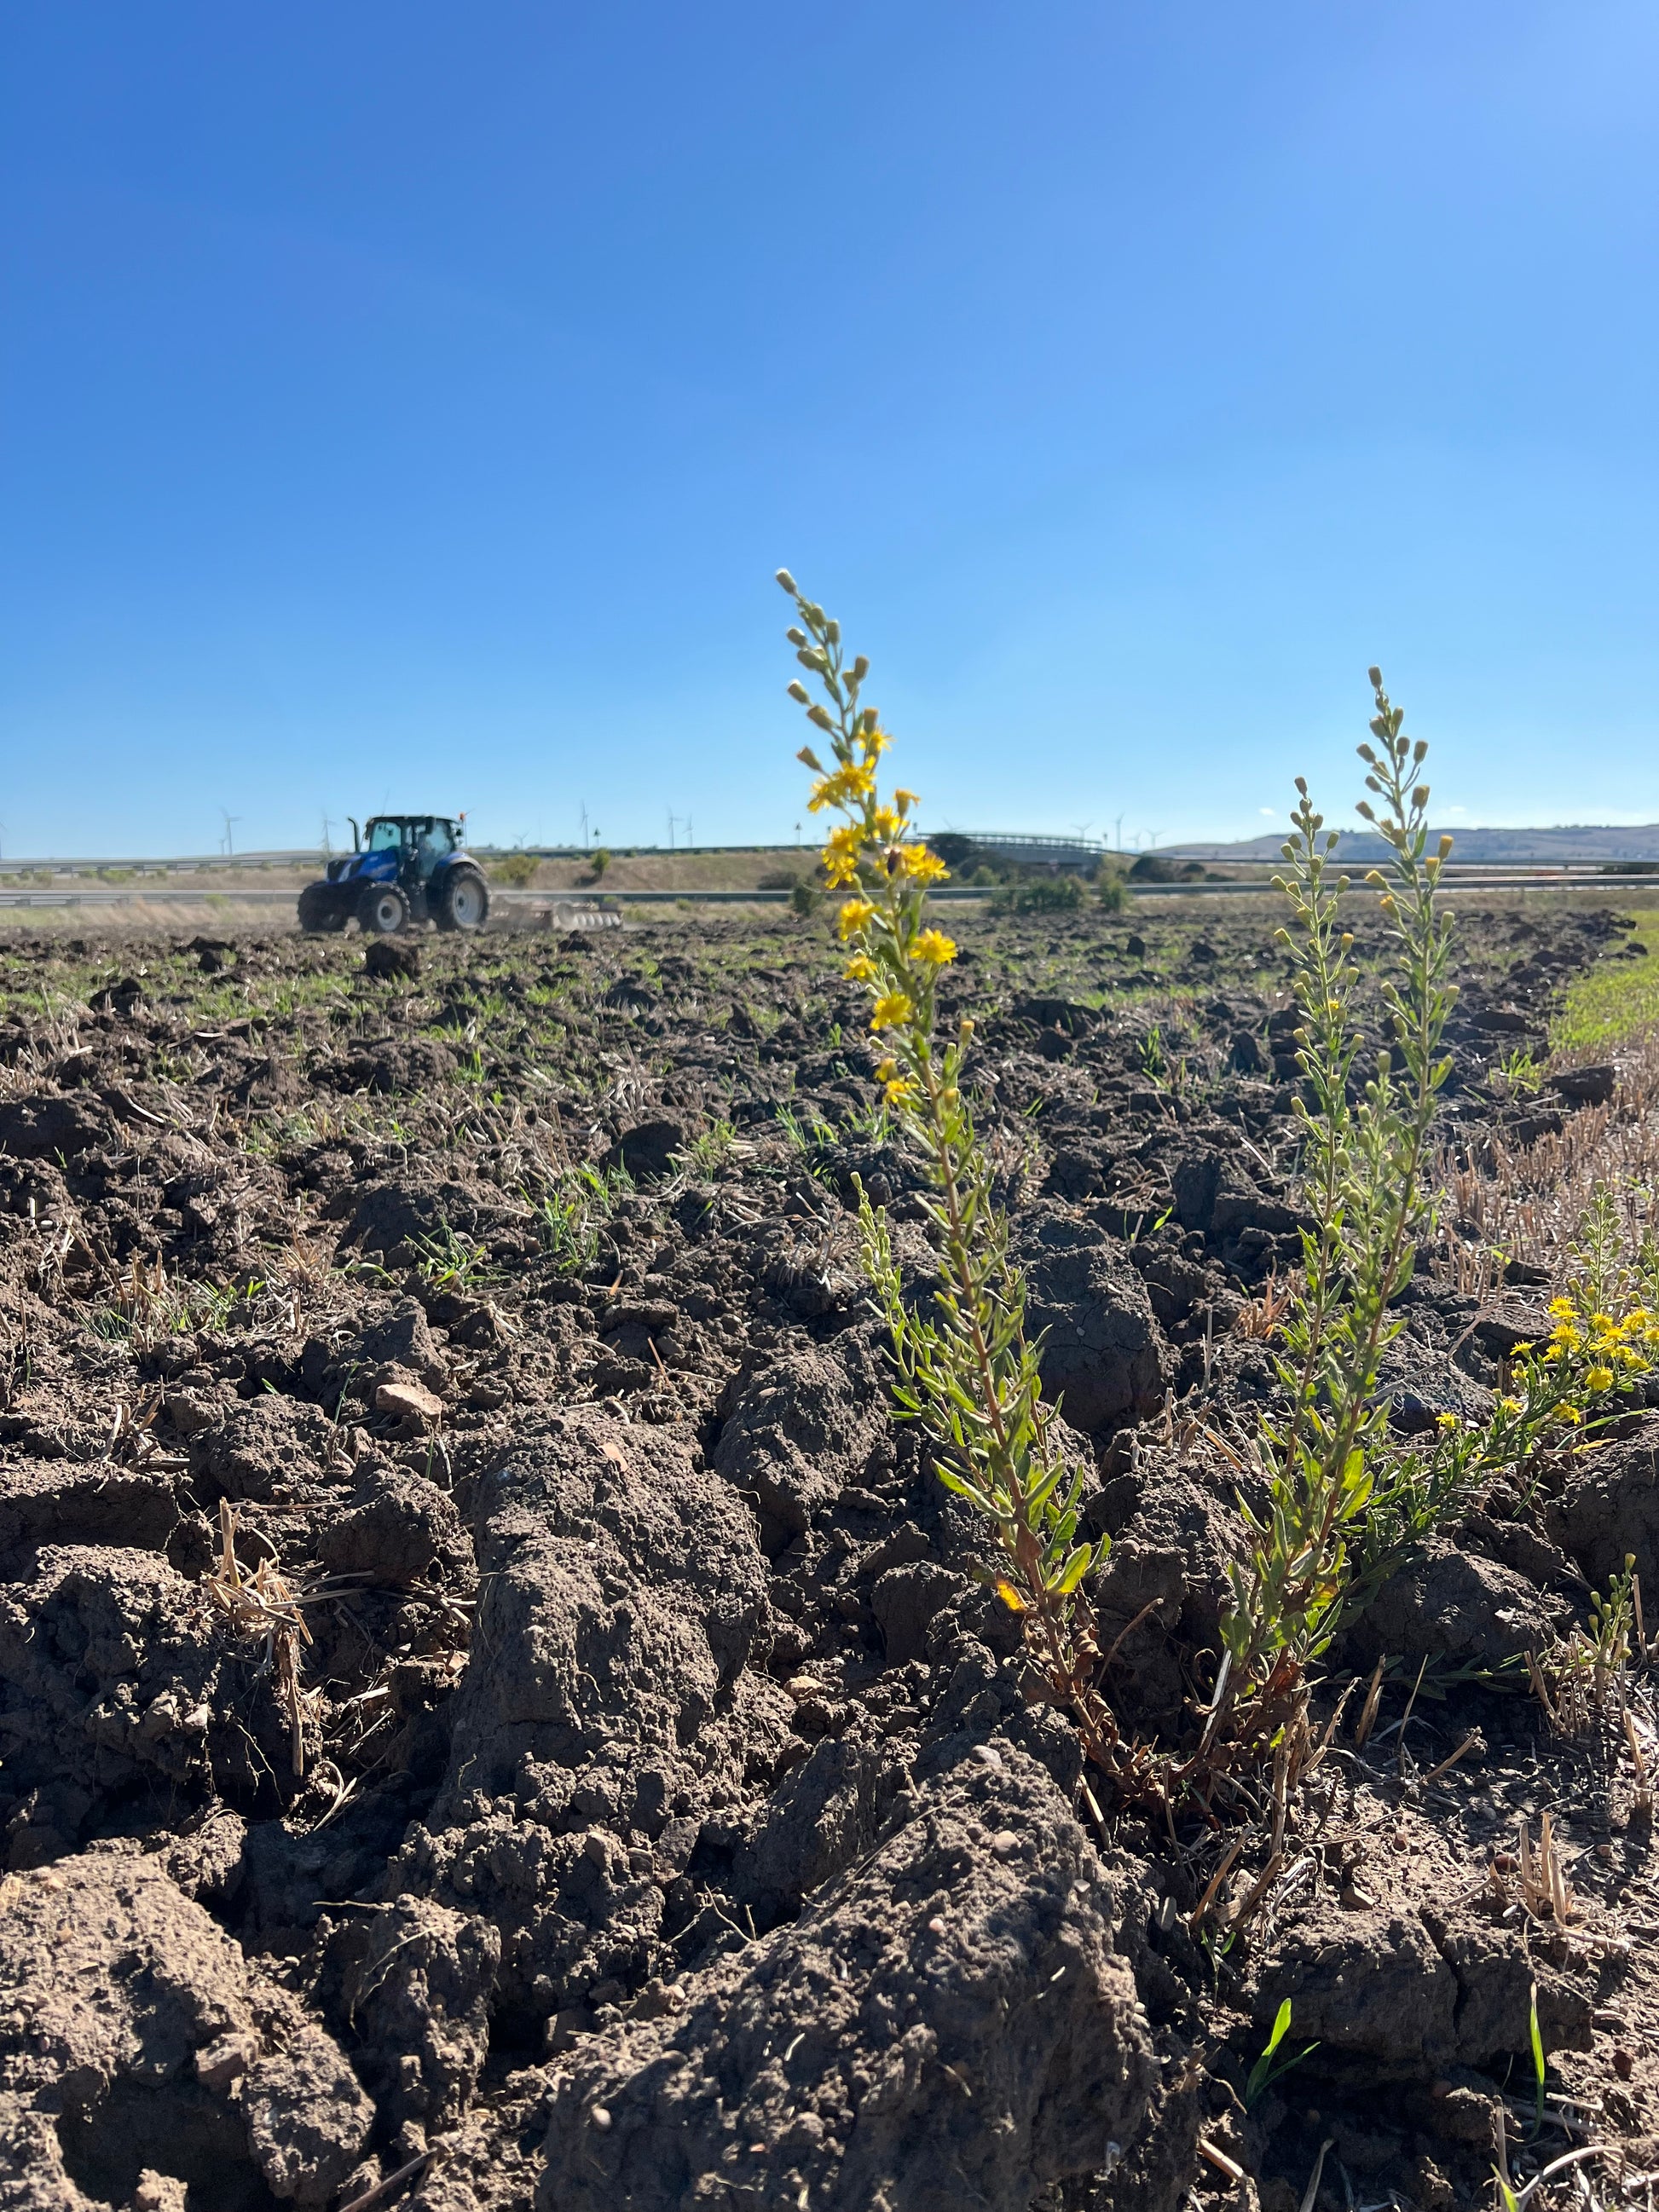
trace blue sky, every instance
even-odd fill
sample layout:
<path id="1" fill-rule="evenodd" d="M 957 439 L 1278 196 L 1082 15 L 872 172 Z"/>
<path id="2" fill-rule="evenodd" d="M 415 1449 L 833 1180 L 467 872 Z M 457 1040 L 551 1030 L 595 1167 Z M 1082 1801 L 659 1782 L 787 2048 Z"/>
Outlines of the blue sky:
<path id="1" fill-rule="evenodd" d="M 1650 5 L 1501 0 L 996 5 L 507 4 L 21 4 L 6 9 L 0 112 L 0 843 L 6 854 L 213 850 L 228 811 L 239 844 L 290 846 L 376 806 L 467 808 L 480 837 L 568 840 L 585 809 L 611 843 L 665 840 L 670 811 L 702 842 L 792 836 L 801 810 L 779 562 L 841 617 L 936 826 L 1123 828 L 1124 840 L 1255 834 L 1283 813 L 1294 773 L 1346 817 L 1374 658 L 1433 749 L 1437 799 L 1470 821 L 1659 820 L 1658 136 L 1653 131 L 1659 16 Z"/>

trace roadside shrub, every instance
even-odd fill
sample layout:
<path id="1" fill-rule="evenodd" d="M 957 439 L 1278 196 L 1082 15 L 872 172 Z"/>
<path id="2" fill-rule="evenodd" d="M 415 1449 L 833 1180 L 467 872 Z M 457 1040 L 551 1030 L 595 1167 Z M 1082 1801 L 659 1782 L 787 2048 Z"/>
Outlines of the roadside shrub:
<path id="1" fill-rule="evenodd" d="M 787 891 L 792 911 L 799 916 L 810 916 L 819 909 L 823 897 L 822 888 L 811 877 L 793 870 L 781 868 L 768 871 L 758 878 L 757 888 L 763 890 Z"/>
<path id="2" fill-rule="evenodd" d="M 526 889 L 533 882 L 538 865 L 538 856 L 521 851 L 514 851 L 500 856 L 490 862 L 488 873 L 492 880 L 512 888 Z"/>
<path id="3" fill-rule="evenodd" d="M 981 863 L 981 855 L 974 840 L 963 833 L 944 831 L 931 834 L 926 841 L 930 848 L 954 875 L 962 876 L 972 866 L 976 868 Z"/>
<path id="4" fill-rule="evenodd" d="M 1024 914 L 1050 914 L 1078 911 L 1084 902 L 1084 886 L 1076 877 L 1063 876 L 1052 878 L 1036 878 L 1011 885 L 995 903 L 1000 910 Z"/>
<path id="5" fill-rule="evenodd" d="M 1102 908 L 1109 913 L 1121 913 L 1128 908 L 1132 896 L 1129 885 L 1122 874 L 1114 870 L 1103 868 L 1097 880 L 1096 896 Z"/>
<path id="6" fill-rule="evenodd" d="M 608 849 L 600 848 L 594 850 L 590 856 L 590 865 L 593 881 L 602 880 L 611 861 L 611 855 Z"/>

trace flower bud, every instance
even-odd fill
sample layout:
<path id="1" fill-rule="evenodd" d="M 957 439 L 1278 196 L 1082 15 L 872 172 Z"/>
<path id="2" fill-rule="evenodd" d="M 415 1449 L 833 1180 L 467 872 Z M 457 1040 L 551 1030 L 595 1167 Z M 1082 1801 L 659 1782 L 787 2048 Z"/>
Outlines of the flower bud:
<path id="1" fill-rule="evenodd" d="M 1449 834 L 1443 834 L 1438 842 L 1439 857 L 1443 861 L 1449 858 L 1453 849 L 1454 838 Z"/>
<path id="2" fill-rule="evenodd" d="M 1419 739 L 1415 741 L 1413 749 L 1413 765 L 1419 764 L 1426 756 L 1429 747 L 1426 740 Z"/>
<path id="3" fill-rule="evenodd" d="M 785 633 L 787 641 L 798 648 L 803 648 L 807 645 L 808 641 L 805 633 L 797 626 L 792 625 Z"/>
<path id="4" fill-rule="evenodd" d="M 1367 671 L 1368 680 L 1375 691 L 1380 691 L 1382 687 L 1382 675 L 1379 666 L 1372 665 Z"/>
<path id="5" fill-rule="evenodd" d="M 870 665 L 866 657 L 860 654 L 855 658 L 851 672 L 851 681 L 855 684 L 861 684 L 868 672 Z"/>
<path id="6" fill-rule="evenodd" d="M 821 704 L 814 704 L 808 708 L 808 719 L 826 732 L 832 732 L 835 726 L 827 710 Z"/>
<path id="7" fill-rule="evenodd" d="M 1308 794 L 1308 786 L 1304 777 L 1298 775 L 1295 780 L 1295 787 L 1301 797 L 1305 799 Z"/>
<path id="8" fill-rule="evenodd" d="M 1425 784 L 1419 784 L 1413 788 L 1411 797 L 1411 803 L 1414 809 L 1420 810 L 1426 807 L 1430 794 L 1430 787 Z"/>
<path id="9" fill-rule="evenodd" d="M 781 568 L 775 574 L 775 579 L 781 587 L 792 596 L 798 596 L 798 588 L 793 576 L 787 568 Z"/>
<path id="10" fill-rule="evenodd" d="M 788 696 L 799 703 L 805 705 L 808 703 L 810 696 L 805 685 L 798 679 L 793 679 L 787 688 Z"/>
<path id="11" fill-rule="evenodd" d="M 821 775 L 824 773 L 822 763 L 810 744 L 799 749 L 796 757 L 814 772 Z"/>
<path id="12" fill-rule="evenodd" d="M 833 645 L 839 643 L 841 634 L 839 622 L 831 617 L 824 625 L 824 634 L 829 642 Z"/>

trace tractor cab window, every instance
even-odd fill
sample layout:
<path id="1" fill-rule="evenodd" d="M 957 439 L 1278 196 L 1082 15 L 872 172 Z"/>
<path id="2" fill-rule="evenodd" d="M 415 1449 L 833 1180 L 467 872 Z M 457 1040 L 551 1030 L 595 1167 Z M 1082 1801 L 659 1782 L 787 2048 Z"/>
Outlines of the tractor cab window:
<path id="1" fill-rule="evenodd" d="M 402 841 L 401 825 L 395 820 L 382 818 L 368 823 L 368 851 L 375 852 L 399 849 Z"/>
<path id="2" fill-rule="evenodd" d="M 416 827 L 416 860 L 418 871 L 422 878 L 428 877 L 453 851 L 447 823 L 439 817 L 423 819 Z"/>

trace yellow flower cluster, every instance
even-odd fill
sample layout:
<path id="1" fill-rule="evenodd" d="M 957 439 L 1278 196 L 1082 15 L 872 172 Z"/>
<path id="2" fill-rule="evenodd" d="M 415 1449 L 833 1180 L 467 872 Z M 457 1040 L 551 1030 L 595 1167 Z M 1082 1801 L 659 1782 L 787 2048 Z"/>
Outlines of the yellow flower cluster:
<path id="1" fill-rule="evenodd" d="M 842 888 L 856 881 L 859 858 L 865 839 L 864 824 L 855 822 L 843 824 L 832 831 L 823 852 L 822 860 L 830 888 Z"/>
<path id="2" fill-rule="evenodd" d="M 1619 1374 L 1633 1375 L 1652 1371 L 1654 1351 L 1659 1347 L 1659 1321 L 1649 1309 L 1638 1306 L 1619 1319 L 1600 1310 L 1585 1316 L 1570 1297 L 1553 1299 L 1549 1310 L 1554 1322 L 1548 1342 L 1539 1357 L 1545 1365 L 1558 1365 L 1571 1360 L 1575 1355 L 1585 1355 L 1591 1361 L 1584 1378 L 1589 1388 L 1598 1392 L 1611 1389 Z M 1533 1346 L 1517 1346 L 1517 1353 L 1529 1352 Z"/>
<path id="3" fill-rule="evenodd" d="M 889 1103 L 895 1105 L 902 1105 L 912 1101 L 917 1094 L 915 1082 L 899 1069 L 897 1063 L 890 1056 L 880 1063 L 876 1071 L 877 1079 L 883 1083 Z"/>
<path id="4" fill-rule="evenodd" d="M 847 808 L 872 798 L 876 783 L 872 767 L 862 763 L 849 763 L 823 777 L 813 786 L 807 802 L 809 811 L 817 813 L 827 807 Z"/>
<path id="5" fill-rule="evenodd" d="M 1595 1401 L 1606 1398 L 1635 1376 L 1652 1372 L 1659 1358 L 1659 1316 L 1640 1306 L 1617 1318 L 1603 1310 L 1587 1310 L 1583 1297 L 1562 1296 L 1552 1300 L 1549 1309 L 1553 1327 L 1543 1346 L 1523 1343 L 1515 1346 L 1516 1381 L 1526 1380 L 1526 1399 L 1507 1395 L 1498 1400 L 1499 1413 L 1510 1418 L 1552 1420 L 1571 1429 L 1582 1426 Z"/>
<path id="6" fill-rule="evenodd" d="M 838 629 L 798 593 L 792 580 L 781 572 L 779 581 L 795 599 L 813 647 L 799 629 L 788 633 L 804 664 L 821 676 L 830 703 L 811 703 L 806 688 L 798 678 L 787 688 L 813 725 L 830 738 L 834 760 L 827 766 L 809 744 L 797 756 L 814 775 L 807 805 L 814 814 L 828 811 L 842 817 L 829 832 L 821 857 L 830 886 L 850 893 L 839 908 L 836 928 L 848 955 L 842 975 L 870 991 L 872 1030 L 896 1033 L 911 1070 L 907 1075 L 890 1061 L 882 1077 L 890 1102 L 902 1104 L 913 1097 L 932 1047 L 933 1000 L 939 972 L 957 957 L 956 944 L 939 929 L 923 926 L 922 891 L 948 878 L 948 870 L 937 854 L 914 836 L 910 819 L 918 794 L 899 787 L 886 799 L 877 792 L 877 764 L 891 742 L 873 710 L 857 703 L 868 663 L 843 663 Z"/>

